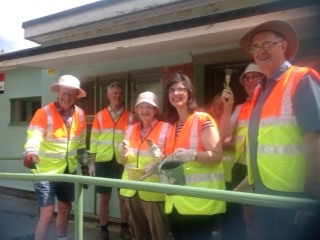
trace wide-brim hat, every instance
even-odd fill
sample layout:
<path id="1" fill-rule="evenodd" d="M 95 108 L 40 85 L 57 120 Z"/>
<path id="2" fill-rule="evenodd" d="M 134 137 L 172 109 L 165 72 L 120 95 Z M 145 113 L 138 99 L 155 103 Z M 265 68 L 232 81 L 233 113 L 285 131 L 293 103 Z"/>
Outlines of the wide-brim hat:
<path id="1" fill-rule="evenodd" d="M 252 29 L 247 33 L 240 39 L 240 45 L 242 49 L 249 52 L 252 44 L 252 38 L 258 33 L 264 31 L 271 31 L 276 32 L 282 35 L 284 39 L 288 42 L 288 45 L 285 54 L 287 60 L 291 60 L 295 55 L 297 52 L 299 45 L 299 40 L 297 32 L 295 30 L 291 24 L 286 21 L 282 20 L 270 20 L 272 21 L 267 21 L 260 24 Z"/>
<path id="2" fill-rule="evenodd" d="M 80 88 L 80 83 L 79 79 L 71 75 L 64 75 L 60 77 L 57 83 L 53 83 L 50 87 L 51 91 L 54 93 L 56 93 L 58 91 L 59 87 L 63 87 L 73 89 L 75 89 L 79 91 L 77 98 L 81 98 L 86 96 L 86 92 Z"/>
<path id="3" fill-rule="evenodd" d="M 153 92 L 147 91 L 146 92 L 140 93 L 137 99 L 136 103 L 134 107 L 135 108 L 140 104 L 146 102 L 144 103 L 148 103 L 155 107 L 160 111 L 159 104 L 157 96 Z"/>
<path id="4" fill-rule="evenodd" d="M 262 74 L 264 74 L 261 69 L 258 65 L 254 63 L 250 63 L 246 68 L 244 72 L 242 74 L 239 79 L 240 84 L 241 83 L 243 82 L 243 78 L 246 73 L 251 72 L 258 72 Z"/>

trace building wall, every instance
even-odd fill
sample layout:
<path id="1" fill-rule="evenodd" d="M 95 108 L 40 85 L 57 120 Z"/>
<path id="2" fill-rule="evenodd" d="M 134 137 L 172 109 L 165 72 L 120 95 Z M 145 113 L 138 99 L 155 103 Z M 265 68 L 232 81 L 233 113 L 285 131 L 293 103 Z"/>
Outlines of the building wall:
<path id="1" fill-rule="evenodd" d="M 2 137 L 7 136 L 1 143 L 0 148 L 0 166 L 1 172 L 16 173 L 29 173 L 29 170 L 24 167 L 22 163 L 22 157 L 23 147 L 26 137 L 27 124 L 13 125 L 10 124 L 10 99 L 15 98 L 31 97 L 36 96 L 41 96 L 42 107 L 50 102 L 55 100 L 55 95 L 50 92 L 49 88 L 52 83 L 56 82 L 61 75 L 70 74 L 77 76 L 81 79 L 85 79 L 96 76 L 134 71 L 157 67 L 162 67 L 190 62 L 193 60 L 188 55 L 177 53 L 173 53 L 155 57 L 141 57 L 132 56 L 132 58 L 124 61 L 113 62 L 107 64 L 102 61 L 101 63 L 81 66 L 81 65 L 71 68 L 59 70 L 31 68 L 18 68 L 5 71 L 5 93 L 0 95 L 0 104 L 2 112 L 0 116 L 0 129 Z M 95 195 L 94 187 L 92 185 L 85 191 L 84 212 L 91 213 L 98 213 L 98 196 Z M 33 191 L 33 187 L 31 182 L 12 181 L 1 181 L 0 186 Z M 118 198 L 115 188 L 111 201 L 110 216 L 114 218 L 119 218 Z M 78 173 L 82 172 L 78 169 Z"/>

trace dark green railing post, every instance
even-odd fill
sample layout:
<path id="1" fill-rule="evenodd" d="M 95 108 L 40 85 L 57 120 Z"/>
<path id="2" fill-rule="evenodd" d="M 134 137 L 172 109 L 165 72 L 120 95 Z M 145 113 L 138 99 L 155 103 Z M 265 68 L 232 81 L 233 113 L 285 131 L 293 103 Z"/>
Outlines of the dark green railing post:
<path id="1" fill-rule="evenodd" d="M 83 192 L 84 192 L 83 188 L 83 184 L 77 183 L 76 181 L 75 186 L 75 201 L 74 218 L 75 216 L 74 223 L 74 235 L 76 240 L 83 240 Z"/>

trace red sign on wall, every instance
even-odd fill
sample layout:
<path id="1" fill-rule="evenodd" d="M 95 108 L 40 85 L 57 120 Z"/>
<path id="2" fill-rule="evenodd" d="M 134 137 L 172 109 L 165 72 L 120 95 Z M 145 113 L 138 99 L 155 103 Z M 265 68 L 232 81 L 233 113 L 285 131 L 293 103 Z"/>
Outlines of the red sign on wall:
<path id="1" fill-rule="evenodd" d="M 4 73 L 0 73 L 0 94 L 4 92 L 4 84 L 5 74 Z"/>

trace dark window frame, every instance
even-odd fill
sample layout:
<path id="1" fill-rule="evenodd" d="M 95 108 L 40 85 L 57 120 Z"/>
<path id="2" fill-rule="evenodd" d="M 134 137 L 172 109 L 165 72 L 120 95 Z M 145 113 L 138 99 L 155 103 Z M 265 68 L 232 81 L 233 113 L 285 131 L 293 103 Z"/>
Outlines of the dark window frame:
<path id="1" fill-rule="evenodd" d="M 41 96 L 32 96 L 34 97 L 30 97 L 14 98 L 10 99 L 10 107 L 11 111 L 10 118 L 10 125 L 21 125 L 28 124 L 35 113 L 40 107 L 41 109 Z"/>

